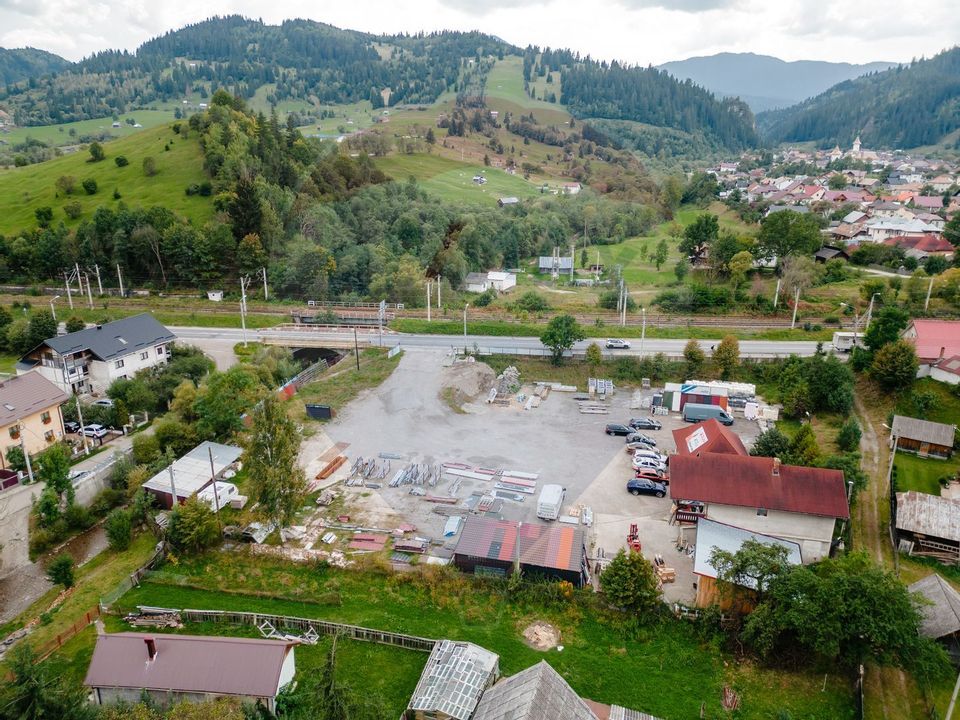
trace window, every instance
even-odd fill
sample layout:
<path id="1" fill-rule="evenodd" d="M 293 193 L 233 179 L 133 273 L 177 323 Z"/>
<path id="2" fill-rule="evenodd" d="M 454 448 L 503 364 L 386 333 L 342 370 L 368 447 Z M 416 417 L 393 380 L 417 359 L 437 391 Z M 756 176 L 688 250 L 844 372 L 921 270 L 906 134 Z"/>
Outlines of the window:
<path id="1" fill-rule="evenodd" d="M 149 359 L 149 353 L 148 351 L 144 351 L 140 353 L 140 360 L 144 361 Z"/>
<path id="2" fill-rule="evenodd" d="M 43 424 L 49 424 L 51 421 L 51 416 L 49 411 L 44 411 L 41 415 L 41 420 Z"/>
<path id="3" fill-rule="evenodd" d="M 767 516 L 767 509 L 765 508 L 758 508 L 756 512 L 757 516 Z"/>
<path id="4" fill-rule="evenodd" d="M 14 425 L 9 428 L 9 434 L 12 439 L 19 439 L 20 435 L 20 425 Z"/>
<path id="5" fill-rule="evenodd" d="M 125 363 L 123 359 L 120 359 L 116 361 L 115 362 L 114 366 L 116 370 L 117 369 L 123 368 Z"/>
<path id="6" fill-rule="evenodd" d="M 156 347 L 156 353 L 159 357 L 165 354 L 165 346 L 161 345 Z"/>
<path id="7" fill-rule="evenodd" d="M 55 433 L 51 430 L 44 433 L 44 438 L 47 443 L 52 443 L 55 439 Z"/>

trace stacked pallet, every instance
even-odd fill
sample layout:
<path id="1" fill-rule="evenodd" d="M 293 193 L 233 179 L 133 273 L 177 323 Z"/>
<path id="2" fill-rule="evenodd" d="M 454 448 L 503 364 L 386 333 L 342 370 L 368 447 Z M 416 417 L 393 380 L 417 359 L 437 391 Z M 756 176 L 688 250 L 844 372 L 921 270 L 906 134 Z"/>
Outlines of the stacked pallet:
<path id="1" fill-rule="evenodd" d="M 388 538 L 387 534 L 369 533 L 356 533 L 348 545 L 350 549 L 376 552 L 384 549 Z"/>

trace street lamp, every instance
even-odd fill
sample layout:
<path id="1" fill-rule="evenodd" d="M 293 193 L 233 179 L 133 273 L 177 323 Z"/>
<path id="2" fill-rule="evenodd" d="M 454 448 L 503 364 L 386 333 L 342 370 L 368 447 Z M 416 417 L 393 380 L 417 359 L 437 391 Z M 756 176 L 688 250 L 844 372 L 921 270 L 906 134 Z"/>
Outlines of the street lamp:
<path id="1" fill-rule="evenodd" d="M 463 333 L 465 339 L 467 336 L 467 310 L 469 306 L 469 303 L 466 303 L 464 308 L 463 315 Z"/>
<path id="2" fill-rule="evenodd" d="M 54 306 L 55 301 L 62 297 L 59 295 L 55 295 L 49 302 L 52 316 L 55 322 L 57 319 Z"/>
<path id="3" fill-rule="evenodd" d="M 642 312 L 642 329 L 640 347 L 640 356 L 642 359 L 644 347 L 645 334 L 646 320 L 646 312 L 645 308 L 641 308 Z"/>

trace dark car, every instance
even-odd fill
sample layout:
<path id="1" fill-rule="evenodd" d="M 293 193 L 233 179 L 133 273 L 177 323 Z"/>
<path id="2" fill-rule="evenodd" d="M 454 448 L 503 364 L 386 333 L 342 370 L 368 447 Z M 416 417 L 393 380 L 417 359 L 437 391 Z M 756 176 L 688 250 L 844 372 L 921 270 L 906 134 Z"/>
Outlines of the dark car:
<path id="1" fill-rule="evenodd" d="M 634 431 L 629 426 L 616 423 L 606 424 L 605 432 L 609 435 L 616 435 L 625 436 L 630 434 Z"/>
<path id="2" fill-rule="evenodd" d="M 629 425 L 636 430 L 659 430 L 662 428 L 662 424 L 658 421 L 648 417 L 642 417 L 638 418 L 634 418 L 629 421 Z"/>
<path id="3" fill-rule="evenodd" d="M 66 421 L 64 424 L 64 428 L 65 432 L 70 433 L 79 433 L 81 425 L 77 422 L 71 421 Z"/>
<path id="4" fill-rule="evenodd" d="M 642 494 L 649 495 L 653 495 L 659 498 L 665 497 L 666 492 L 666 488 L 664 484 L 643 478 L 635 478 L 627 482 L 627 489 L 630 494 L 637 496 Z"/>
<path id="5" fill-rule="evenodd" d="M 645 434 L 637 432 L 633 432 L 627 436 L 625 441 L 628 443 L 642 443 L 651 446 L 656 446 L 657 444 L 656 440 Z"/>

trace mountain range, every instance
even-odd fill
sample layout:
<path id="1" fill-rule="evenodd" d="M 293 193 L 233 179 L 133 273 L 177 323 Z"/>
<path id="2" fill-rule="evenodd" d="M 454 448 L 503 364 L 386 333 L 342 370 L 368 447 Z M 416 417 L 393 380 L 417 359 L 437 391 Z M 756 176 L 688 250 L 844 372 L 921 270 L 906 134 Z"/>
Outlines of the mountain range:
<path id="1" fill-rule="evenodd" d="M 682 80 L 688 79 L 721 97 L 738 97 L 749 105 L 754 113 L 788 107 L 820 94 L 836 84 L 868 74 L 889 69 L 897 64 L 890 62 L 873 62 L 865 64 L 855 64 L 805 60 L 789 62 L 770 56 L 747 53 L 722 53 L 709 56 L 700 56 L 662 64 L 659 68 Z"/>
<path id="2" fill-rule="evenodd" d="M 69 67 L 72 63 L 58 55 L 34 48 L 6 49 L 0 47 L 0 85 L 6 85 L 47 74 L 59 72 Z"/>

